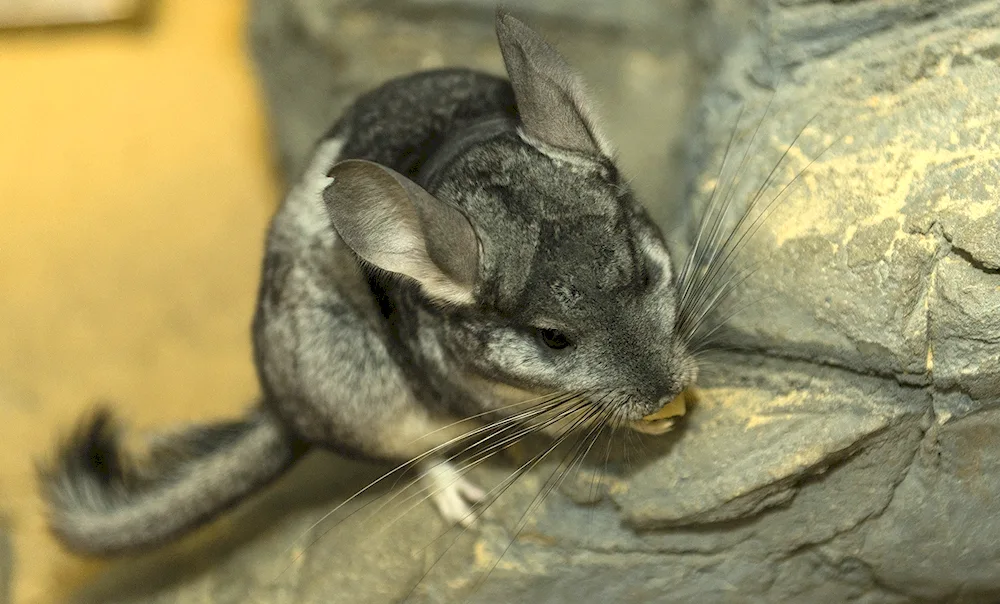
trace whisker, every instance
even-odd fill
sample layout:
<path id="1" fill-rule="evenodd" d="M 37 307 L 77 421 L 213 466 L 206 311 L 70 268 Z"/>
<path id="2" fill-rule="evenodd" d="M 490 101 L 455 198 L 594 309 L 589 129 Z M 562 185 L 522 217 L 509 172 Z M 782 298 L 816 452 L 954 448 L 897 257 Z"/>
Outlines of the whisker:
<path id="1" fill-rule="evenodd" d="M 717 213 L 716 219 L 713 225 L 713 229 L 709 238 L 708 248 L 712 253 L 700 264 L 709 267 L 713 267 L 718 256 L 726 245 L 719 246 L 719 237 L 726 217 L 729 213 L 737 188 L 738 178 L 742 173 L 747 164 L 747 159 L 759 133 L 761 127 L 766 118 L 775 97 L 776 90 L 770 97 L 764 112 L 758 121 L 751 137 L 745 148 L 743 157 L 735 175 L 727 188 L 722 207 Z M 729 235 L 736 231 L 744 218 L 750 213 L 749 207 Z"/>
<path id="2" fill-rule="evenodd" d="M 739 243 L 730 248 L 733 238 L 740 230 L 745 222 L 752 214 L 759 198 L 756 194 L 725 238 L 713 238 L 714 249 L 708 261 L 699 265 L 700 277 L 692 290 L 691 296 L 682 300 L 681 304 L 686 311 L 697 308 L 705 296 L 710 294 L 713 284 L 730 265 L 734 253 L 742 247 Z M 811 118 L 790 143 L 774 165 L 758 192 L 766 188 L 788 154 L 812 120 Z M 764 113 L 758 121 L 753 136 L 746 149 L 748 154 L 773 102 L 776 93 L 772 94 Z M 726 197 L 730 201 L 735 195 L 735 185 Z M 722 261 L 718 261 L 720 253 L 725 255 Z M 685 323 L 682 328 L 689 330 L 689 326 Z M 721 224 L 723 216 L 718 219 L 717 224 Z M 729 212 L 728 204 L 724 214 Z M 685 318 L 689 312 L 683 312 Z"/>
<path id="3" fill-rule="evenodd" d="M 706 337 L 697 334 L 707 317 L 744 282 L 759 269 L 760 264 L 745 274 L 736 273 L 721 281 L 724 275 L 729 274 L 737 257 L 748 241 L 752 239 L 777 208 L 778 204 L 786 199 L 791 188 L 839 139 L 828 145 L 787 183 L 779 191 L 751 221 L 750 218 L 761 199 L 764 192 L 775 179 L 777 171 L 808 127 L 819 116 L 818 111 L 801 128 L 773 166 L 733 228 L 722 242 L 700 274 L 699 284 L 692 288 L 694 295 L 683 300 L 679 309 L 678 332 L 688 341 Z"/>
<path id="4" fill-rule="evenodd" d="M 821 113 L 816 112 L 800 129 L 773 166 L 764 180 L 752 198 L 746 209 L 740 217 L 719 249 L 720 253 L 728 248 L 743 225 L 752 214 L 764 191 L 770 186 L 777 174 L 777 171 L 809 126 Z M 711 261 L 706 265 L 711 269 L 715 269 L 717 273 L 723 265 L 727 265 L 730 258 L 736 251 L 742 248 L 741 242 L 746 239 L 747 232 L 743 231 L 736 243 L 729 249 L 723 261 L 715 265 Z M 800 171 L 785 187 L 795 182 L 804 171 Z M 765 211 L 772 206 L 780 193 L 766 206 Z M 705 282 L 713 281 L 710 272 Z M 753 223 L 757 223 L 760 219 L 762 212 Z"/>
<path id="5" fill-rule="evenodd" d="M 453 445 L 457 442 L 493 429 L 496 425 L 520 421 L 517 416 L 505 417 L 494 424 L 481 427 L 453 438 L 397 466 L 379 477 L 358 491 L 326 513 L 301 533 L 284 552 L 285 556 L 293 549 L 295 544 L 335 513 L 354 500 L 391 476 L 397 473 L 397 478 L 404 471 L 414 466 L 421 461 Z M 342 522 L 363 509 L 373 502 L 369 502 L 348 514 L 345 518 L 307 544 L 306 548 L 292 559 L 286 567 L 276 576 L 274 580 L 278 579 L 303 555 L 305 551 Z M 537 404 L 541 411 L 560 405 L 562 397 L 571 398 L 576 395 L 572 392 L 562 395 L 554 396 L 552 400 Z"/>
<path id="6" fill-rule="evenodd" d="M 686 299 L 691 285 L 690 280 L 691 271 L 695 265 L 696 258 L 700 257 L 701 241 L 711 213 L 715 206 L 719 185 L 722 181 L 734 142 L 746 107 L 742 106 L 737 118 L 736 123 L 728 141 L 720 167 L 718 176 L 704 214 L 699 222 L 699 228 L 694 242 L 688 252 L 687 257 L 678 277 L 677 282 L 681 289 L 679 297 L 682 301 Z"/>
<path id="7" fill-rule="evenodd" d="M 545 421 L 542 425 L 525 427 L 515 434 L 507 436 L 500 443 L 493 443 L 484 451 L 479 451 L 474 454 L 471 460 L 455 469 L 460 477 L 445 486 L 434 490 L 432 485 L 425 486 L 399 503 L 400 507 L 420 495 L 427 493 L 398 516 L 387 525 L 383 526 L 383 530 L 396 522 L 435 495 L 450 486 L 473 469 L 509 446 L 519 441 L 530 434 L 538 432 L 548 426 L 559 422 L 582 409 L 587 403 L 583 403 L 564 411 L 560 415 Z M 453 461 L 459 454 L 450 457 L 445 461 Z M 376 510 L 377 514 L 388 502 Z"/>
<path id="8" fill-rule="evenodd" d="M 545 482 L 537 495 L 533 498 L 515 526 L 514 536 L 509 540 L 508 544 L 486 572 L 477 582 L 472 591 L 473 594 L 483 585 L 512 546 L 526 525 L 531 513 L 536 510 L 541 503 L 562 481 L 566 475 L 566 471 L 572 464 L 580 449 L 580 445 L 587 439 L 581 436 L 571 447 L 569 452 L 562 459 Z M 609 410 L 601 409 L 591 409 L 591 417 L 584 418 L 584 422 L 608 414 Z M 540 460 L 546 456 L 562 443 L 572 431 L 568 431 L 554 446 L 548 449 L 539 459 Z M 563 467 L 567 459 L 571 460 L 570 464 Z M 555 478 L 557 472 L 559 476 Z"/>
<path id="9" fill-rule="evenodd" d="M 604 459 L 599 481 L 595 480 L 597 477 L 597 472 L 594 472 L 591 483 L 591 487 L 588 500 L 593 502 L 595 498 L 595 482 L 602 483 L 608 474 L 608 468 L 612 447 L 614 440 L 614 433 L 613 429 L 608 429 L 607 446 L 605 452 Z M 593 525 L 593 519 L 594 507 L 591 507 L 588 515 L 588 524 Z"/>
<path id="10" fill-rule="evenodd" d="M 730 313 L 720 321 L 708 332 L 701 337 L 703 341 L 698 344 L 700 350 L 704 350 L 713 344 L 710 338 L 725 326 L 733 317 L 762 302 L 773 297 L 776 293 L 772 293 L 754 300 L 739 307 Z"/>
<path id="11" fill-rule="evenodd" d="M 786 199 L 791 188 L 799 179 L 805 173 L 840 139 L 838 139 L 828 145 L 787 183 L 783 187 L 751 224 L 749 229 L 743 233 L 730 253 L 743 248 L 744 241 L 749 241 L 759 230 L 775 210 L 778 203 Z M 727 297 L 744 281 L 760 268 L 765 263 L 763 262 L 742 278 L 722 296 L 720 300 Z M 704 314 L 708 314 L 711 309 L 718 304 L 718 299 L 705 309 Z M 725 261 L 729 262 L 729 256 Z"/>
<path id="12" fill-rule="evenodd" d="M 611 393 L 607 393 L 595 403 L 595 407 L 605 412 L 599 416 L 599 421 L 595 421 L 589 428 L 588 435 L 596 434 L 598 437 L 603 429 L 607 427 L 606 419 L 609 417 L 615 407 L 614 405 L 606 407 L 603 404 L 604 400 L 609 397 Z M 582 467 L 582 462 L 596 441 L 596 436 L 594 441 L 588 446 L 584 456 L 579 458 L 579 462 L 578 467 Z"/>
<path id="13" fill-rule="evenodd" d="M 512 429 L 521 430 L 512 437 L 507 437 L 504 442 L 514 441 L 520 438 L 524 431 L 519 421 L 531 420 L 546 414 L 556 411 L 568 402 L 574 401 L 574 397 L 567 395 L 566 401 L 560 400 L 544 408 L 530 410 L 476 430 L 476 433 L 488 432 L 474 443 L 468 445 L 458 453 L 446 457 L 444 461 L 450 461 L 459 455 L 494 438 L 499 434 Z M 401 496 L 403 491 L 422 480 L 419 475 L 399 491 L 393 494 L 380 506 L 372 513 L 370 517 L 374 516 L 384 508 Z M 318 538 L 324 536 L 341 523 L 377 500 L 373 500 L 362 506 L 326 530 Z M 505 424 L 503 428 L 494 432 L 489 431 L 501 424 Z M 423 460 L 430 457 L 424 454 L 413 459 Z M 401 505 L 415 496 L 412 495 L 399 504 Z M 425 487 L 418 492 L 418 494 L 424 491 L 430 487 Z M 461 438 L 468 438 L 467 434 Z"/>
<path id="14" fill-rule="evenodd" d="M 411 441 L 406 444 L 413 444 L 421 439 L 466 422 L 516 407 L 528 405 L 534 403 L 545 404 L 547 398 L 550 400 L 566 394 L 565 392 L 553 392 L 530 399 L 484 411 L 464 418 L 448 424 L 425 434 Z"/>
<path id="15" fill-rule="evenodd" d="M 697 313 L 692 313 L 692 318 L 689 322 L 688 331 L 683 335 L 685 342 L 689 344 L 701 337 L 698 333 L 702 326 L 716 308 L 723 302 L 741 285 L 752 277 L 767 262 L 765 260 L 742 272 L 734 274 L 719 286 L 711 299 L 697 309 Z"/>
<path id="16" fill-rule="evenodd" d="M 623 449 L 623 455 L 626 471 L 630 473 L 632 470 L 632 462 L 628 453 L 635 448 L 631 441 L 639 437 L 630 430 L 624 430 Z"/>
<path id="17" fill-rule="evenodd" d="M 576 461 L 577 472 L 582 468 L 584 462 L 599 438 L 604 429 L 606 428 L 606 424 L 602 422 L 596 422 L 591 427 L 585 440 L 590 439 L 590 444 L 586 445 L 585 449 Z M 569 468 L 572 469 L 572 464 Z"/>
<path id="18" fill-rule="evenodd" d="M 490 504 L 496 501 L 513 484 L 522 476 L 533 468 L 552 451 L 565 441 L 578 425 L 587 420 L 587 414 L 565 429 L 553 442 L 550 446 L 540 453 L 535 455 L 516 469 L 498 485 L 488 492 L 500 491 L 489 500 Z M 456 535 L 441 554 L 435 559 L 402 600 L 407 601 L 415 590 L 424 580 L 442 558 L 446 555 L 461 536 L 467 531 L 469 527 L 463 527 L 461 531 Z M 425 548 L 437 541 L 441 535 L 430 542 Z"/>

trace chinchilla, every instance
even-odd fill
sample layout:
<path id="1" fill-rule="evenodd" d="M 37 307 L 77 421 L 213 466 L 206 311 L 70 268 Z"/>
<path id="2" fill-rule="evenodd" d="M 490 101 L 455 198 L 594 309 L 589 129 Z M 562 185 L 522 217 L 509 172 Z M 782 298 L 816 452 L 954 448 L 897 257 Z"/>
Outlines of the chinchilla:
<path id="1" fill-rule="evenodd" d="M 556 435 L 598 424 L 659 434 L 671 426 L 672 418 L 650 418 L 694 381 L 698 368 L 690 348 L 690 322 L 679 320 L 681 292 L 662 233 L 634 197 L 601 130 L 580 78 L 541 36 L 507 13 L 497 11 L 496 32 L 509 80 L 466 69 L 430 70 L 395 79 L 358 98 L 317 144 L 312 159 L 277 211 L 269 229 L 252 334 L 262 398 L 242 420 L 191 428 L 158 438 L 141 464 L 121 450 L 115 423 L 106 409 L 86 418 L 40 475 L 53 531 L 70 549 L 93 555 L 111 555 L 151 547 L 183 535 L 261 489 L 314 446 L 377 460 L 414 462 L 433 489 L 433 501 L 450 522 L 467 523 L 471 505 L 485 496 L 449 460 L 453 446 L 469 436 L 524 427 Z"/>

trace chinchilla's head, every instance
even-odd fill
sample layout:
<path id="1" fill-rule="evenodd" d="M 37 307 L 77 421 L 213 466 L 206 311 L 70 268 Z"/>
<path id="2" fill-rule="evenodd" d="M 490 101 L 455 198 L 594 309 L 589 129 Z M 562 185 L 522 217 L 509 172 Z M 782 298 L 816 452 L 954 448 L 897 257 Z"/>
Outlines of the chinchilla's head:
<path id="1" fill-rule="evenodd" d="M 675 333 L 677 297 L 670 258 L 661 235 L 638 204 L 616 168 L 610 148 L 598 132 L 580 82 L 556 51 L 525 25 L 501 11 L 497 18 L 498 39 L 517 102 L 518 116 L 514 124 L 484 123 L 464 138 L 475 141 L 435 170 L 424 188 L 393 171 L 373 163 L 351 160 L 335 165 L 324 197 L 335 229 L 366 263 L 417 282 L 422 295 L 440 319 L 441 346 L 472 376 L 523 398 L 551 393 L 585 392 L 593 404 L 615 410 L 608 421 L 633 422 L 661 408 L 693 380 L 697 370 L 682 338 Z"/>

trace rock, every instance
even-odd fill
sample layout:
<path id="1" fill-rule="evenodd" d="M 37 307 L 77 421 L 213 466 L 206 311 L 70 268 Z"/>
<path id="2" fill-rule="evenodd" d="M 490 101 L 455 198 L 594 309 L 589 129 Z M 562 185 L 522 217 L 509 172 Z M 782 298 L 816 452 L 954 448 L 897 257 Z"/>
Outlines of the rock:
<path id="1" fill-rule="evenodd" d="M 882 584 L 928 601 L 995 601 L 1000 593 L 1000 517 L 996 515 L 1000 488 L 997 475 L 1000 470 L 1000 411 L 993 409 L 952 421 L 939 421 L 928 433 L 909 471 L 896 489 L 895 496 L 882 515 L 873 521 L 858 551 L 858 558 L 864 560 Z"/>
<path id="2" fill-rule="evenodd" d="M 651 450 L 643 468 L 612 481 L 607 490 L 612 504 L 586 509 L 555 497 L 536 514 L 503 559 L 506 566 L 495 571 L 473 602 L 502 602 L 516 584 L 514 601 L 641 602 L 846 601 L 850 595 L 882 593 L 873 576 L 841 576 L 840 570 L 814 556 L 813 550 L 840 535 L 855 533 L 869 518 L 879 516 L 893 499 L 895 486 L 902 481 L 929 425 L 930 401 L 926 392 L 810 365 L 782 369 L 780 362 L 734 364 L 733 376 L 705 389 L 704 403 L 691 412 L 689 426 L 668 446 L 669 454 Z M 809 573 L 802 570 L 803 558 L 809 558 Z M 504 503 L 520 510 L 527 506 L 523 503 Z"/>
<path id="3" fill-rule="evenodd" d="M 953 391 L 967 395 L 967 401 L 1000 402 L 1000 294 L 1000 271 L 992 270 L 980 265 L 963 252 L 952 247 L 952 254 L 940 260 L 934 274 L 934 288 L 931 294 L 930 334 L 932 343 L 932 369 L 935 383 L 941 391 Z M 939 409 L 939 413 L 964 414 L 967 410 L 957 411 L 945 406 Z M 999 225 L 994 231 L 994 242 L 1000 230 Z M 994 213 L 999 202 L 995 198 Z"/>
<path id="4" fill-rule="evenodd" d="M 994 114 L 1000 87 L 1000 15 L 992 2 L 928 0 L 863 3 L 793 0 L 762 0 L 754 4 L 716 0 L 676 13 L 642 8 L 675 21 L 655 47 L 636 42 L 659 26 L 633 22 L 595 1 L 580 4 L 578 19 L 557 21 L 568 3 L 547 4 L 544 28 L 596 85 L 613 134 L 654 215 L 674 234 L 678 254 L 689 248 L 716 183 L 733 192 L 732 226 L 792 140 L 796 140 L 762 198 L 768 203 L 789 181 L 797 183 L 743 248 L 737 268 L 761 266 L 733 297 L 738 303 L 766 299 L 732 320 L 719 338 L 742 351 L 718 353 L 702 373 L 702 397 L 675 432 L 656 438 L 622 434 L 592 443 L 587 460 L 565 473 L 571 441 L 507 488 L 504 481 L 546 443 L 525 443 L 506 458 L 473 470 L 476 482 L 505 490 L 474 530 L 445 532 L 433 508 L 387 484 L 366 492 L 318 526 L 315 522 L 385 470 L 318 454 L 245 506 L 182 544 L 108 568 L 78 602 L 386 602 L 407 598 L 412 602 L 856 602 L 876 604 L 1000 601 L 1000 285 L 1000 125 Z M 409 0 L 385 4 L 306 0 L 256 1 L 252 43 L 271 108 L 281 163 L 289 175 L 299 170 L 312 142 L 351 98 L 394 74 L 445 64 L 501 69 L 490 28 L 492 7 L 478 1 Z M 718 169 L 742 106 L 746 106 L 727 172 Z M 701 93 L 695 124 L 686 130 L 677 119 Z M 718 68 L 702 90 L 703 73 L 718 59 Z M 691 204 L 675 204 L 684 185 Z"/>
<path id="5" fill-rule="evenodd" d="M 742 107 L 750 107 L 741 127 L 751 132 L 768 102 L 772 102 L 733 198 L 745 205 L 799 131 L 802 135 L 780 168 L 759 209 L 802 173 L 746 248 L 742 264 L 768 263 L 734 297 L 742 301 L 775 296 L 781 303 L 762 304 L 734 318 L 728 342 L 889 376 L 911 383 L 953 388 L 959 371 L 963 388 L 974 389 L 973 398 L 996 397 L 998 340 L 996 287 L 1000 274 L 996 270 L 1000 223 L 1000 193 L 993 182 L 1000 169 L 997 143 L 1000 128 L 992 118 L 1000 83 L 996 60 L 1000 16 L 993 3 L 941 2 L 857 4 L 843 10 L 825 2 L 785 6 L 770 2 L 764 28 L 768 43 L 762 52 L 760 36 L 745 39 L 743 52 L 734 52 L 702 105 L 704 136 L 690 138 L 705 143 L 693 150 L 695 209 L 698 215 L 718 175 L 718 165 Z M 913 19 L 847 44 L 836 42 L 858 15 L 878 21 L 899 11 Z M 820 51 L 801 41 L 808 32 L 816 32 Z M 956 285 L 969 294 L 954 298 Z M 774 92 L 764 86 L 777 82 Z"/>
<path id="6" fill-rule="evenodd" d="M 742 52 L 732 52 L 703 100 L 699 142 L 691 156 L 693 210 L 688 225 L 707 207 L 729 136 L 743 105 L 755 116 L 772 103 L 756 137 L 760 160 L 747 163 L 734 196 L 733 224 L 786 147 L 802 132 L 764 203 L 802 171 L 799 185 L 779 205 L 744 251 L 740 263 L 764 266 L 733 295 L 740 302 L 768 297 L 768 302 L 734 318 L 722 339 L 729 344 L 786 359 L 799 358 L 909 384 L 908 390 L 930 397 L 929 426 L 912 458 L 893 479 L 890 471 L 863 488 L 853 484 L 850 491 L 869 498 L 881 487 L 895 484 L 883 509 L 852 529 L 808 550 L 810 559 L 828 569 L 848 567 L 870 585 L 859 593 L 877 600 L 982 602 L 1000 599 L 995 494 L 998 479 L 994 456 L 1000 441 L 995 429 L 1000 377 L 1000 276 L 996 258 L 1000 237 L 1000 152 L 994 106 L 1000 87 L 1000 14 L 993 3 L 937 2 L 836 5 L 767 2 L 760 32 L 744 40 Z M 744 140 L 751 138 L 757 117 L 743 121 Z M 797 509 L 804 503 L 800 493 L 786 509 Z M 834 426 L 841 413 L 823 415 Z M 821 106 L 817 120 L 802 129 Z"/>
<path id="7" fill-rule="evenodd" d="M 785 504 L 795 497 L 801 483 L 823 474 L 861 451 L 881 447 L 886 440 L 906 442 L 895 459 L 881 459 L 877 470 L 889 472 L 871 483 L 891 485 L 899 481 L 918 444 L 910 437 L 931 407 L 928 393 L 885 386 L 881 381 L 827 372 L 791 372 L 787 366 L 771 363 L 739 375 L 739 381 L 726 380 L 725 387 L 706 391 L 707 395 L 667 455 L 634 473 L 620 492 L 611 495 L 626 521 L 640 529 L 707 524 L 755 516 L 764 509 Z M 821 521 L 807 525 L 811 530 L 825 523 Z"/>

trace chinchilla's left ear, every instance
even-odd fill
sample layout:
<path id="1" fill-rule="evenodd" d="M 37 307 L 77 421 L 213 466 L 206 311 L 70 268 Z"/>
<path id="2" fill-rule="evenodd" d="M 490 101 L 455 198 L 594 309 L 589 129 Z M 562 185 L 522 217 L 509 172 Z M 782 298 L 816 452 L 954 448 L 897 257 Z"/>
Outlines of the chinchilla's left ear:
<path id="1" fill-rule="evenodd" d="M 471 223 L 459 209 L 436 198 L 402 175 L 384 166 L 364 160 L 347 160 L 338 163 L 328 172 L 331 182 L 323 191 L 323 200 L 333 227 L 344 242 L 363 260 L 376 268 L 414 280 L 430 298 L 442 303 L 457 304 L 471 304 L 479 267 L 479 252 L 478 241 Z"/>
<path id="2" fill-rule="evenodd" d="M 514 92 L 524 131 L 528 136 L 548 146 L 575 153 L 610 158 L 615 152 L 600 132 L 580 78 L 557 51 L 536 32 L 500 8 L 496 15 L 496 31 L 502 55 Z"/>

